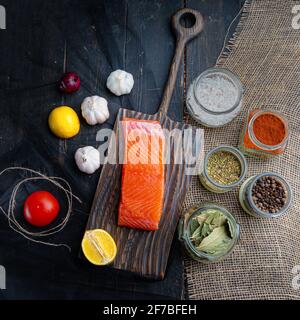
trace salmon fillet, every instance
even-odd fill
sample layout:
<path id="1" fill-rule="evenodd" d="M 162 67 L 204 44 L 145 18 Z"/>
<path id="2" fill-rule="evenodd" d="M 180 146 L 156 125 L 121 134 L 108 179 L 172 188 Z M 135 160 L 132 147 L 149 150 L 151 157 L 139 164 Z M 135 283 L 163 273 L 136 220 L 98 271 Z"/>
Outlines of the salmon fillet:
<path id="1" fill-rule="evenodd" d="M 122 181 L 121 198 L 119 208 L 118 225 L 133 228 L 147 230 L 158 230 L 163 209 L 164 187 L 164 155 L 165 139 L 163 131 L 159 122 L 154 121 L 125 118 L 122 123 L 124 138 L 124 162 L 122 170 Z"/>

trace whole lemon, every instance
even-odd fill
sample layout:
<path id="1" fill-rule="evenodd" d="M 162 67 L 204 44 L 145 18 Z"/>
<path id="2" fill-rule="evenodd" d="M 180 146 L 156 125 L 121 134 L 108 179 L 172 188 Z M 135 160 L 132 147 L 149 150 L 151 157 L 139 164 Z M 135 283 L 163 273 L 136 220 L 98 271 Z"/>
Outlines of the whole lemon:
<path id="1" fill-rule="evenodd" d="M 73 137 L 79 133 L 80 127 L 80 123 L 79 118 L 77 114 L 71 107 L 65 106 L 60 106 L 51 111 L 48 121 L 49 125 L 50 128 L 53 133 L 60 138 L 65 138 L 65 139 Z"/>

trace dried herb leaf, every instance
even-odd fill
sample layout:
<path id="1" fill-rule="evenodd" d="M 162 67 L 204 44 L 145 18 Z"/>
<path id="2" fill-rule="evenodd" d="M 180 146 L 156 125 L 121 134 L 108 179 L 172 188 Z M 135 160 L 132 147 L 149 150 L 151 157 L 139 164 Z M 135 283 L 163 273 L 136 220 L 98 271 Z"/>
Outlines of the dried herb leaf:
<path id="1" fill-rule="evenodd" d="M 219 212 L 218 211 L 218 215 L 217 213 L 210 224 L 214 226 L 214 228 L 219 227 L 225 225 L 225 224 L 227 220 L 227 219 L 223 213 Z"/>
<path id="2" fill-rule="evenodd" d="M 191 241 L 192 241 L 195 247 L 199 250 L 213 255 L 217 255 L 228 250 L 232 242 L 234 235 L 234 227 L 232 223 L 221 211 L 214 209 L 207 209 L 199 215 L 192 219 L 190 226 Z"/>
<path id="3" fill-rule="evenodd" d="M 224 252 L 225 253 L 229 248 L 231 244 L 232 240 L 227 234 L 226 227 L 224 226 L 223 226 L 215 228 L 207 237 L 205 237 L 197 248 L 200 251 L 206 252 L 206 253 L 214 255 L 217 255 Z"/>
<path id="4" fill-rule="evenodd" d="M 192 219 L 190 227 L 191 241 L 195 244 L 193 245 L 198 246 L 201 242 L 203 239 L 201 232 L 204 222 L 207 219 L 208 215 L 203 213 Z"/>
<path id="5" fill-rule="evenodd" d="M 208 211 L 206 211 L 202 213 L 196 217 L 197 220 L 199 225 L 202 226 L 205 221 L 209 215 L 207 212 Z"/>
<path id="6" fill-rule="evenodd" d="M 194 241 L 194 245 L 195 247 L 199 246 L 203 239 L 203 237 L 201 236 Z"/>
<path id="7" fill-rule="evenodd" d="M 207 225 L 211 224 L 212 220 L 213 221 L 215 213 L 214 212 L 210 212 L 209 214 L 208 212 L 208 216 L 204 223 L 209 224 Z"/>
<path id="8" fill-rule="evenodd" d="M 201 232 L 201 236 L 204 237 L 208 236 L 211 232 L 212 230 L 210 224 L 205 221 L 202 228 Z"/>
<path id="9" fill-rule="evenodd" d="M 230 236 L 233 240 L 235 232 L 234 231 L 234 227 L 232 223 L 229 219 L 227 219 L 227 223 L 230 235 Z"/>
<path id="10" fill-rule="evenodd" d="M 201 226 L 200 226 L 192 233 L 191 238 L 192 241 L 195 241 L 201 237 Z"/>
<path id="11" fill-rule="evenodd" d="M 199 217 L 195 217 L 191 220 L 190 227 L 190 235 L 191 233 L 192 235 L 199 226 L 198 220 L 197 218 Z"/>
<path id="12" fill-rule="evenodd" d="M 204 237 L 208 235 L 217 227 L 219 227 L 225 224 L 227 220 L 227 219 L 224 214 L 220 211 L 212 209 L 210 209 L 205 211 L 207 218 L 204 223 L 204 225 L 201 233 Z"/>

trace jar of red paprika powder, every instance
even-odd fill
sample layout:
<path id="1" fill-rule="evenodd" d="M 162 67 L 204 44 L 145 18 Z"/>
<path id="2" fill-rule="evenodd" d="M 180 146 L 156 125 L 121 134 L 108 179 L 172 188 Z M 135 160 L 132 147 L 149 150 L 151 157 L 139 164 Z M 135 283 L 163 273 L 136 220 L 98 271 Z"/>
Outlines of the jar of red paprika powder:
<path id="1" fill-rule="evenodd" d="M 249 112 L 240 136 L 239 149 L 245 154 L 251 156 L 262 158 L 269 158 L 283 153 L 286 148 L 289 136 L 289 126 L 285 117 L 276 111 L 255 109 Z"/>

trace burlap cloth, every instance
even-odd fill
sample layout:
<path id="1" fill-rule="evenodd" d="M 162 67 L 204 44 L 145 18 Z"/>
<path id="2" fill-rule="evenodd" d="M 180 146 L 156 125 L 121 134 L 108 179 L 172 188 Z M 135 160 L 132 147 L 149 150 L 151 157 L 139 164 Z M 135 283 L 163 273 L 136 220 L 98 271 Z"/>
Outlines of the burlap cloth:
<path id="1" fill-rule="evenodd" d="M 190 299 L 300 299 L 300 290 L 293 289 L 292 282 L 293 277 L 292 268 L 300 263 L 300 142 L 300 30 L 292 29 L 292 7 L 300 2 L 289 0 L 254 0 L 246 2 L 241 19 L 233 39 L 218 61 L 217 65 L 227 68 L 237 74 L 246 87 L 243 110 L 233 122 L 223 128 L 215 129 L 205 129 L 205 145 L 206 151 L 221 144 L 237 146 L 242 122 L 248 110 L 255 107 L 279 110 L 289 118 L 291 134 L 287 151 L 280 157 L 270 161 L 248 158 L 249 169 L 248 176 L 269 170 L 280 173 L 288 179 L 293 188 L 294 195 L 293 206 L 285 217 L 274 219 L 259 219 L 251 217 L 242 211 L 237 200 L 237 190 L 220 195 L 207 192 L 200 184 L 197 177 L 193 178 L 192 185 L 185 202 L 185 207 L 207 200 L 215 201 L 227 207 L 235 215 L 241 226 L 241 238 L 232 255 L 222 262 L 208 265 L 196 262 L 189 258 L 185 259 L 188 295 Z M 195 124 L 188 115 L 187 122 Z"/>

